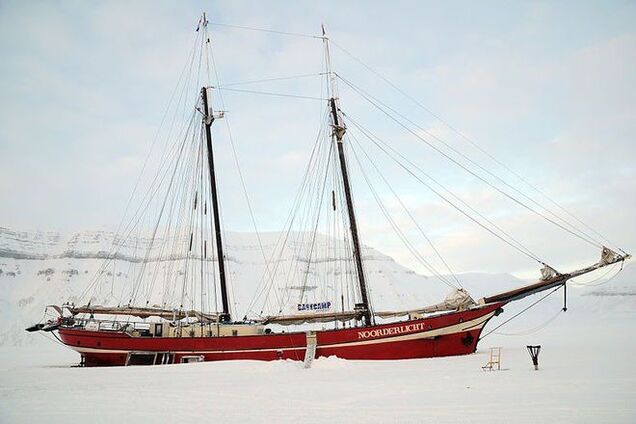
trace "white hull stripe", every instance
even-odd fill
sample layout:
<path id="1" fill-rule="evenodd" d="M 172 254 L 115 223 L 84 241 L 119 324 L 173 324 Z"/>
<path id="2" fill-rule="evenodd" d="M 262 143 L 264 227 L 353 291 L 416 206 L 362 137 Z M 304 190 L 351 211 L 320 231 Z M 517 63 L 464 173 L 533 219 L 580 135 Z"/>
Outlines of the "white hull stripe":
<path id="1" fill-rule="evenodd" d="M 476 329 L 482 328 L 489 319 L 496 313 L 494 311 L 486 315 L 473 320 L 464 322 L 449 326 L 427 331 L 392 337 L 381 338 L 326 345 L 318 345 L 316 349 L 348 347 L 364 345 L 369 345 L 407 341 L 453 334 Z M 233 350 L 191 351 L 156 351 L 157 353 L 169 352 L 172 354 L 217 354 L 240 353 L 266 352 L 277 351 L 305 350 L 306 346 L 298 347 L 271 348 L 255 349 Z M 121 353 L 126 354 L 130 352 L 144 352 L 154 353 L 155 351 L 121 350 L 111 350 L 67 345 L 71 348 L 81 353 Z"/>

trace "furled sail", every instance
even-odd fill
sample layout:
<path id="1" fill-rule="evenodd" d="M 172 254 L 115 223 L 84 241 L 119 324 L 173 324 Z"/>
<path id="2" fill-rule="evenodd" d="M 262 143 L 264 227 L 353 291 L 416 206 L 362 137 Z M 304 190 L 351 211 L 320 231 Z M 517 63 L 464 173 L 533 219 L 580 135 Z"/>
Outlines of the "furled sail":
<path id="1" fill-rule="evenodd" d="M 272 316 L 267 317 L 261 322 L 264 324 L 269 324 L 292 325 L 306 323 L 328 322 L 339 321 L 347 321 L 355 319 L 362 319 L 362 311 L 345 311 L 343 312 L 311 313 L 290 315 Z"/>
<path id="2" fill-rule="evenodd" d="M 202 321 L 214 322 L 218 321 L 218 314 L 212 313 L 205 313 L 194 310 L 175 310 L 147 307 L 111 307 L 94 305 L 76 306 L 65 306 L 73 316 L 81 313 L 107 315 L 126 315 L 135 316 L 140 318 L 159 317 L 166 319 L 179 320 L 190 317 L 196 318 Z"/>
<path id="3" fill-rule="evenodd" d="M 609 265 L 621 263 L 632 257 L 625 253 L 621 255 L 604 246 L 599 261 L 591 266 L 563 274 L 558 273 L 551 268 L 547 271 L 545 266 L 542 270 L 542 274 L 543 278 L 538 282 L 512 290 L 480 299 L 479 303 L 483 304 L 495 302 L 518 300 L 533 294 L 563 285 L 570 279 L 586 274 Z"/>
<path id="4" fill-rule="evenodd" d="M 456 310 L 463 310 L 476 305 L 476 303 L 465 289 L 454 289 L 446 298 L 443 302 L 426 307 L 417 309 L 400 311 L 390 311 L 376 312 L 375 315 L 381 318 L 392 318 L 409 315 L 413 315 L 438 312 Z"/>

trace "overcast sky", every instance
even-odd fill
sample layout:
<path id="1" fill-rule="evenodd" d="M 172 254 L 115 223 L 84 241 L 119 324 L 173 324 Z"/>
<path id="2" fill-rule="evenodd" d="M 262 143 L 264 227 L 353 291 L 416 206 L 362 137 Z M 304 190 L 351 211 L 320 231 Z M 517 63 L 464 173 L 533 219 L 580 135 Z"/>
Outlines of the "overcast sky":
<path id="1" fill-rule="evenodd" d="M 116 228 L 192 44 L 197 18 L 205 10 L 213 22 L 316 34 L 323 22 L 331 38 L 398 86 L 615 243 L 630 251 L 635 244 L 636 192 L 636 2 L 340 2 L 242 2 L 56 2 L 0 1 L 0 225 L 11 228 L 71 231 Z M 259 228 L 268 231 L 281 230 L 315 137 L 322 105 L 317 101 L 225 93 L 236 146 Z M 595 261 L 599 252 L 506 200 L 388 122 L 383 122 L 358 96 L 341 86 L 342 106 L 448 186 L 558 269 Z M 423 187 L 387 165 L 387 176 L 455 270 L 528 273 L 537 266 L 452 210 Z M 228 82 L 320 72 L 322 46 L 319 40 L 210 26 L 221 82 Z M 335 47 L 332 58 L 337 71 L 527 193 L 537 195 L 435 118 L 419 108 Z M 418 267 L 377 212 L 359 177 L 354 178 L 363 242 L 389 254 L 407 266 Z M 226 230 L 247 231 L 252 229 L 225 136 L 218 137 L 221 194 Z M 253 87 L 319 97 L 319 80 Z M 398 208 L 388 191 L 379 190 L 387 204 Z M 425 250 L 422 239 L 414 243 Z"/>

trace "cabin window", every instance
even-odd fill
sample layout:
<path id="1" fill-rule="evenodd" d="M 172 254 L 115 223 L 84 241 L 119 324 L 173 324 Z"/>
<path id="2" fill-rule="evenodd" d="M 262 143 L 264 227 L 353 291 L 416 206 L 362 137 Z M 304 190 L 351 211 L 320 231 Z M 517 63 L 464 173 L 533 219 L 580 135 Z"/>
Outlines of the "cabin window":
<path id="1" fill-rule="evenodd" d="M 162 353 L 158 353 L 155 359 L 155 365 L 158 365 L 169 364 L 173 363 L 174 357 L 174 355 L 168 352 L 164 352 Z"/>
<path id="2" fill-rule="evenodd" d="M 129 353 L 127 360 L 126 365 L 130 366 L 133 365 L 154 365 L 156 358 L 156 353 L 143 353 Z"/>
<path id="3" fill-rule="evenodd" d="M 181 363 L 189 363 L 202 362 L 205 360 L 204 359 L 203 355 L 199 355 L 197 356 L 191 355 L 193 356 L 183 356 L 181 359 Z"/>
<path id="4" fill-rule="evenodd" d="M 156 337 L 161 337 L 162 335 L 163 324 L 159 323 L 160 324 L 155 324 L 155 328 L 154 335 Z"/>

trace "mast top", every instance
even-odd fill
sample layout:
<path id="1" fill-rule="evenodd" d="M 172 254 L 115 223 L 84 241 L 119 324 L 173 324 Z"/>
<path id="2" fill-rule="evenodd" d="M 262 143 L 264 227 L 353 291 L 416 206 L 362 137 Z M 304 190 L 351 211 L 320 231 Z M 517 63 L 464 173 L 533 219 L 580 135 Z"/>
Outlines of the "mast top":
<path id="1" fill-rule="evenodd" d="M 196 28 L 195 32 L 198 32 L 203 26 L 203 28 L 207 28 L 208 22 L 207 17 L 205 12 L 203 12 L 197 24 L 197 28 Z"/>
<path id="2" fill-rule="evenodd" d="M 326 35 L 327 34 L 323 23 L 321 26 L 325 47 L 325 51 L 327 71 L 329 78 L 329 83 L 330 97 L 329 101 L 332 112 L 332 124 L 333 132 L 338 142 L 341 143 L 345 133 L 346 133 L 346 127 L 341 116 L 339 105 L 339 99 L 337 86 L 336 75 L 332 67 L 330 52 L 329 39 Z"/>

